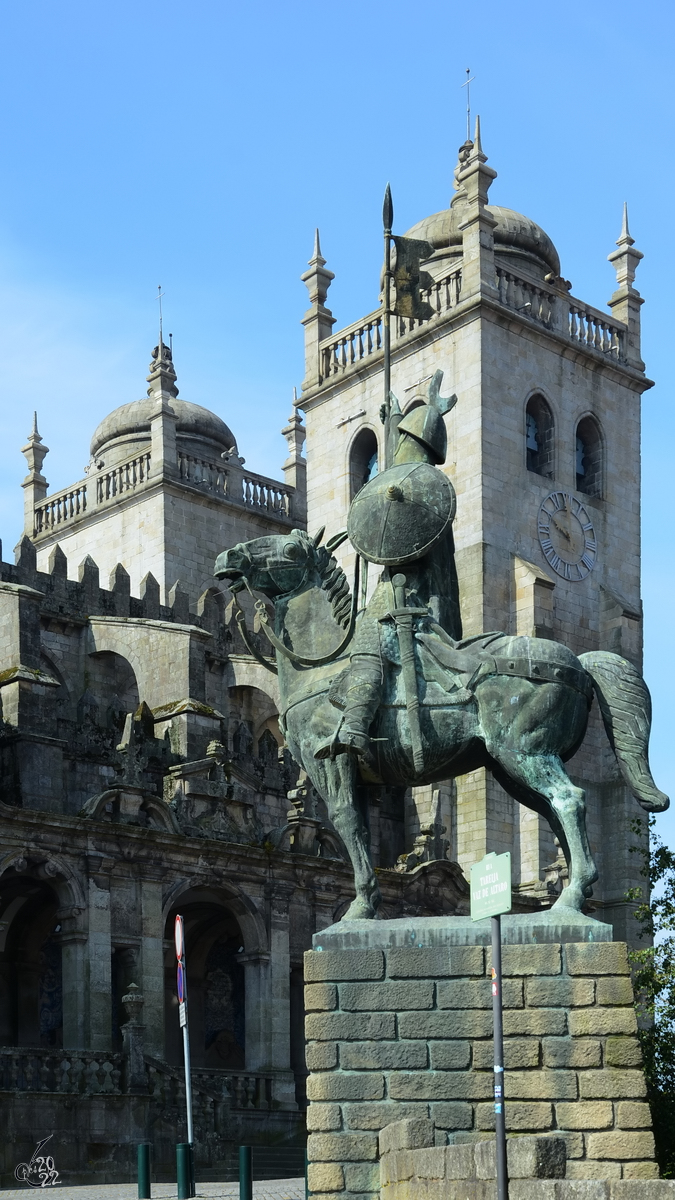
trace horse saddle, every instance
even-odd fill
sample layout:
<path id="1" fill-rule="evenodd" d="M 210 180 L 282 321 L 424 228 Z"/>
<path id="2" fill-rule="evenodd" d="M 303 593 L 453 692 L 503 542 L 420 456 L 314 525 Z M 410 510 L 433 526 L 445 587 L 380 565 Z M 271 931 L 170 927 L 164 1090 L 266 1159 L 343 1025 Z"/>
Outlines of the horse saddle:
<path id="1" fill-rule="evenodd" d="M 439 685 L 447 695 L 447 702 L 451 704 L 467 704 L 474 698 L 473 689 L 486 659 L 486 649 L 494 640 L 505 636 L 501 631 L 484 633 L 455 642 L 436 622 L 426 619 L 421 623 L 423 628 L 415 631 L 416 664 L 425 683 Z M 400 652 L 397 635 L 393 623 L 382 621 L 380 625 L 380 650 L 383 663 L 401 667 Z M 347 707 L 346 694 L 352 680 L 351 666 L 347 666 L 334 680 L 329 690 L 328 697 L 331 703 L 341 711 Z"/>

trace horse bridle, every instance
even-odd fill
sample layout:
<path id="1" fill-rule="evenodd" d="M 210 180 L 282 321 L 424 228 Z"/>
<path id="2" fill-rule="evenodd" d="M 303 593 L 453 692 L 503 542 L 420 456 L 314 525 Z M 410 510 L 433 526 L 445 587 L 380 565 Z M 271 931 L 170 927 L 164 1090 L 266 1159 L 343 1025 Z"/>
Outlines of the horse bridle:
<path id="1" fill-rule="evenodd" d="M 350 619 L 345 636 L 339 646 L 328 654 L 315 659 L 299 655 L 284 645 L 270 627 L 266 606 L 264 601 L 256 597 L 244 575 L 243 582 L 253 601 L 257 617 L 266 636 L 274 650 L 296 665 L 314 667 L 325 665 L 339 658 L 353 638 L 358 610 L 358 598 L 360 571 L 360 555 L 356 555 Z M 235 615 L 245 645 L 254 658 L 271 673 L 278 674 L 277 666 L 270 663 L 255 647 L 251 641 L 244 612 L 239 603 L 237 593 L 234 593 Z M 310 567 L 308 566 L 299 585 L 287 597 L 291 598 L 302 591 L 309 576 Z"/>

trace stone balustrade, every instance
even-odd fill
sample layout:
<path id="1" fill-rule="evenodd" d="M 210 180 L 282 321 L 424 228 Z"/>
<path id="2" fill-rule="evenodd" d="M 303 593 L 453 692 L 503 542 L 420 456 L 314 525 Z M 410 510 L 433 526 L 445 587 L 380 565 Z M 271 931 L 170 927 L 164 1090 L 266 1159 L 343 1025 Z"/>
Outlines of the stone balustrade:
<path id="1" fill-rule="evenodd" d="M 83 481 L 47 498 L 41 503 L 35 507 L 34 528 L 36 536 L 49 533 L 58 526 L 66 522 L 76 519 L 85 513 L 87 509 L 87 498 L 88 486 L 87 481 Z"/>
<path id="2" fill-rule="evenodd" d="M 124 1092 L 124 1055 L 37 1047 L 0 1047 L 0 1091 L 25 1092 L 37 1091 L 89 1095 L 109 1094 L 118 1095 Z M 261 1073 L 241 1072 L 196 1068 L 192 1073 L 194 1094 L 202 1096 L 208 1106 L 214 1102 L 224 1101 L 237 1110 L 269 1110 L 272 1102 L 272 1077 Z M 145 1055 L 146 1093 L 165 1107 L 185 1104 L 185 1086 L 183 1070 Z"/>
<path id="3" fill-rule="evenodd" d="M 83 481 L 42 501 L 34 510 L 34 539 L 53 534 L 54 529 L 65 524 L 73 524 L 84 517 L 94 507 L 108 506 L 130 493 L 135 492 L 156 481 L 151 472 L 151 455 L 148 450 L 108 470 L 103 469 L 90 481 Z M 177 469 L 179 480 L 184 484 L 204 490 L 214 496 L 281 519 L 292 520 L 292 492 L 277 481 L 249 472 L 243 472 L 236 463 L 229 467 L 222 461 L 214 461 L 179 450 L 177 454 Z"/>
<path id="4" fill-rule="evenodd" d="M 499 297 L 501 304 L 549 329 L 553 329 L 584 347 L 615 358 L 622 362 L 626 360 L 625 348 L 626 328 L 619 323 L 610 320 L 607 315 L 571 297 L 562 296 L 531 279 L 496 266 Z"/>
<path id="5" fill-rule="evenodd" d="M 96 503 L 99 505 L 115 499 L 128 492 L 133 491 L 147 483 L 150 473 L 151 457 L 149 452 L 144 452 L 106 471 L 102 470 L 96 477 Z"/>
<path id="6" fill-rule="evenodd" d="M 245 1110 L 249 1109 L 266 1110 L 270 1108 L 272 1096 L 272 1077 L 260 1073 L 238 1072 L 198 1068 L 192 1068 L 193 1092 L 200 1093 L 214 1101 L 225 1101 L 234 1109 Z M 146 1056 L 146 1067 L 148 1079 L 148 1089 L 151 1096 L 165 1105 L 184 1103 L 185 1093 L 183 1070 Z"/>
<path id="7" fill-rule="evenodd" d="M 178 450 L 178 472 L 181 480 L 192 485 L 202 486 L 223 496 L 228 496 L 228 478 L 227 471 L 222 461 L 219 463 Z"/>
<path id="8" fill-rule="evenodd" d="M 361 320 L 356 322 L 320 343 L 320 382 L 340 374 L 381 352 L 383 343 L 382 324 L 382 310 L 378 309 Z M 430 288 L 421 291 L 421 299 L 429 304 L 434 313 L 426 320 L 394 316 L 392 320 L 392 344 L 404 337 L 415 329 L 444 315 L 459 303 L 462 275 L 459 269 L 434 282 Z"/>
<path id="9" fill-rule="evenodd" d="M 90 1095 L 107 1094 L 121 1094 L 122 1055 L 118 1054 L 98 1053 L 87 1051 L 56 1050 L 31 1047 L 0 1048 L 0 1091 L 28 1091 L 59 1092 Z"/>
<path id="10" fill-rule="evenodd" d="M 556 291 L 534 279 L 496 265 L 498 293 L 501 304 L 544 327 L 555 331 L 587 348 L 615 358 L 622 362 L 626 360 L 625 348 L 626 328 L 599 311 L 573 298 L 559 295 Z M 359 366 L 382 351 L 382 310 L 378 309 L 321 342 L 319 346 L 320 364 L 320 385 Z M 444 316 L 461 302 L 462 270 L 457 269 L 433 283 L 432 288 L 420 291 L 421 298 L 431 306 L 434 314 L 426 320 L 393 316 L 392 321 L 392 345 L 418 328 Z"/>
<path id="11" fill-rule="evenodd" d="M 506 306 L 529 317 L 548 328 L 551 328 L 556 297 L 554 292 L 501 267 L 497 266 L 496 271 L 500 302 Z"/>
<path id="12" fill-rule="evenodd" d="M 241 485 L 242 490 L 241 497 L 236 497 L 233 490 L 232 498 L 242 503 L 248 508 L 290 519 L 292 514 L 291 509 L 291 492 L 281 486 L 276 481 L 260 476 L 246 473 L 242 476 Z"/>
<path id="13" fill-rule="evenodd" d="M 605 314 L 570 298 L 569 305 L 569 335 L 572 340 L 604 354 L 611 355 L 621 361 L 625 361 L 625 328 L 614 322 L 610 322 Z"/>

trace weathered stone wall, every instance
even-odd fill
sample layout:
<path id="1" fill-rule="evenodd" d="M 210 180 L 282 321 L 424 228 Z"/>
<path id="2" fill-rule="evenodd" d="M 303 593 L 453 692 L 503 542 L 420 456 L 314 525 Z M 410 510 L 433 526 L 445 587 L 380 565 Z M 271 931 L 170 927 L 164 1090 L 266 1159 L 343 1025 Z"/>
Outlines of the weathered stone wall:
<path id="1" fill-rule="evenodd" d="M 379 1186 L 377 1132 L 393 1120 L 420 1116 L 433 1120 L 439 1143 L 479 1140 L 494 1127 L 491 987 L 489 982 L 490 952 L 480 945 L 412 945 L 380 949 L 314 950 L 305 954 L 307 1062 L 308 1066 L 310 1191 L 326 1196 L 337 1194 L 375 1195 Z M 584 943 L 503 946 L 506 1122 L 510 1133 L 554 1133 L 566 1142 L 569 1178 L 643 1178 L 655 1175 L 653 1136 L 637 1037 L 633 995 L 624 943 Z"/>
<path id="2" fill-rule="evenodd" d="M 75 578 L 78 565 L 88 554 L 93 557 L 106 578 L 121 561 L 130 575 L 133 592 L 137 593 L 144 577 L 150 570 L 159 583 L 162 602 L 167 604 L 170 590 L 178 580 L 194 607 L 205 589 L 218 585 L 213 576 L 214 560 L 219 552 L 237 543 L 270 533 L 288 532 L 294 524 L 304 527 L 304 520 L 279 517 L 273 513 L 250 510 L 200 488 L 161 480 L 157 485 L 121 498 L 118 503 L 87 514 L 70 526 L 65 524 L 37 539 L 38 564 L 44 570 L 56 542 L 61 546 L 70 562 L 71 577 Z"/>
<path id="3" fill-rule="evenodd" d="M 497 1200 L 495 1140 L 477 1142 L 472 1145 L 435 1146 L 434 1123 L 420 1118 L 396 1122 L 384 1128 L 379 1135 L 381 1200 L 417 1200 L 422 1195 L 428 1200 Z M 534 1196 L 548 1200 L 671 1200 L 675 1195 L 675 1181 L 661 1181 L 638 1174 L 619 1180 L 609 1174 L 604 1181 L 566 1179 L 566 1149 L 564 1140 L 554 1137 L 520 1137 L 507 1139 L 507 1163 L 510 1197 L 514 1200 L 529 1200 Z"/>

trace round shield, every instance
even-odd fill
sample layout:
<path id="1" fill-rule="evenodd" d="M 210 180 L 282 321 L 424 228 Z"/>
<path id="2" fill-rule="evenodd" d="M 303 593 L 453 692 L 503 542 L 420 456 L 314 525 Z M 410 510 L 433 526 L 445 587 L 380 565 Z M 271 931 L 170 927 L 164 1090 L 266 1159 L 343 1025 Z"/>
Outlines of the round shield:
<path id="1" fill-rule="evenodd" d="M 177 994 L 179 1003 L 183 1003 L 185 999 L 185 971 L 183 963 L 180 961 L 177 965 Z"/>
<path id="2" fill-rule="evenodd" d="M 180 961 L 183 956 L 183 948 L 184 944 L 183 931 L 183 918 L 181 915 L 177 915 L 175 919 L 174 934 L 176 957 Z"/>
<path id="3" fill-rule="evenodd" d="M 425 556 L 440 539 L 455 515 L 456 501 L 453 485 L 441 471 L 430 464 L 422 462 L 395 466 L 378 475 L 360 490 L 352 502 L 348 518 L 348 533 L 352 544 L 362 557 L 379 565 L 394 566 L 412 562 Z"/>

